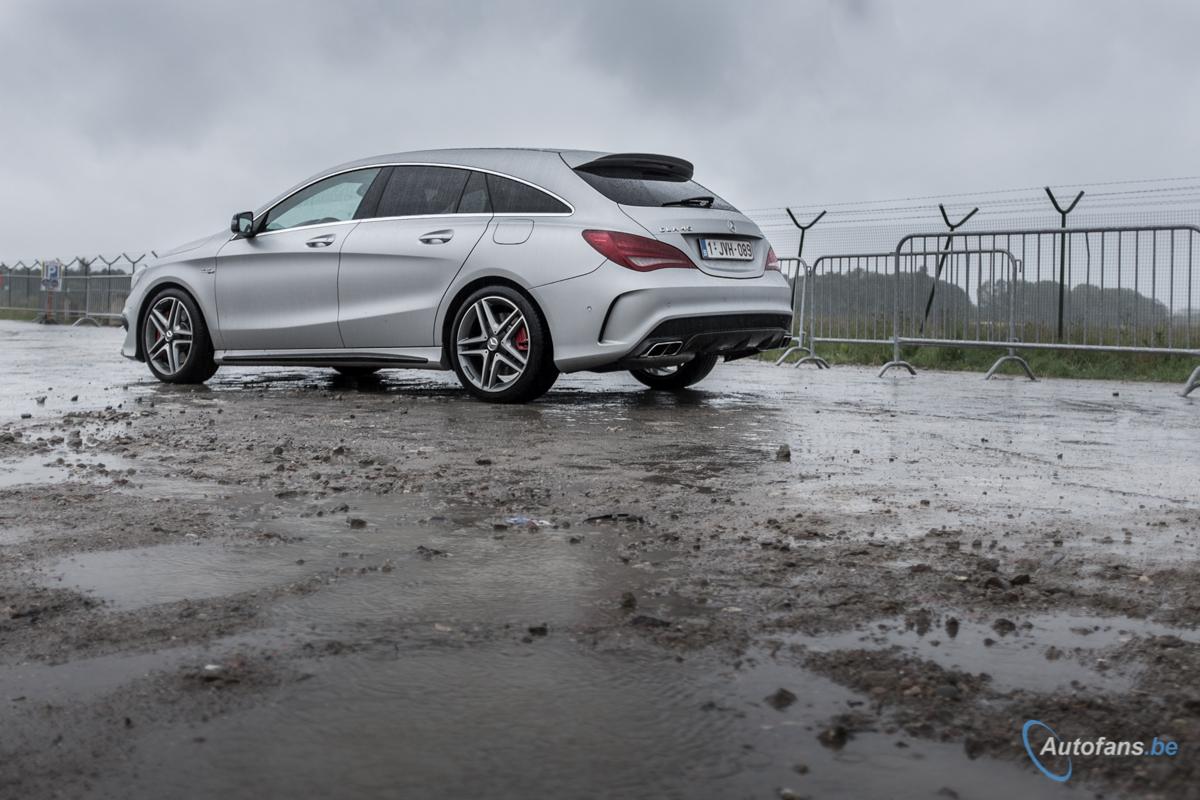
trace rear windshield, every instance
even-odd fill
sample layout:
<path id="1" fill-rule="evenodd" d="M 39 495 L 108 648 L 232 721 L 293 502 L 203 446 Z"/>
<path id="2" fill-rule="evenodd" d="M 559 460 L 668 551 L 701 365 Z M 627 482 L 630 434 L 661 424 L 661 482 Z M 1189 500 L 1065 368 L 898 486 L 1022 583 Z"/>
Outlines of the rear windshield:
<path id="1" fill-rule="evenodd" d="M 689 180 L 684 182 L 635 178 L 621 178 L 604 176 L 584 171 L 576 171 L 577 174 L 605 197 L 619 204 L 634 206 L 655 207 L 699 197 L 713 197 L 711 208 L 720 210 L 733 211 L 734 207 L 697 182 Z M 687 207 L 694 207 L 690 203 Z"/>

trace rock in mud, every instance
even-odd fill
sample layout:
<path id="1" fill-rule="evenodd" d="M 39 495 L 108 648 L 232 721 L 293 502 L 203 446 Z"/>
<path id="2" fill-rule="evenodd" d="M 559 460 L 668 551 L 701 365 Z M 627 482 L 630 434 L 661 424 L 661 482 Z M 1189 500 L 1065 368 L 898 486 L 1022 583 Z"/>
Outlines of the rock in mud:
<path id="1" fill-rule="evenodd" d="M 821 732 L 817 737 L 819 742 L 824 746 L 834 750 L 838 750 L 842 749 L 850 738 L 850 733 L 847 728 L 841 725 L 833 725 Z"/>
<path id="2" fill-rule="evenodd" d="M 430 560 L 434 558 L 446 558 L 449 554 L 445 551 L 429 547 L 423 545 L 419 545 L 416 549 L 418 556 L 426 560 Z"/>
<path id="3" fill-rule="evenodd" d="M 789 690 L 781 687 L 775 692 L 765 698 L 765 702 L 773 708 L 781 712 L 796 702 L 797 696 Z"/>

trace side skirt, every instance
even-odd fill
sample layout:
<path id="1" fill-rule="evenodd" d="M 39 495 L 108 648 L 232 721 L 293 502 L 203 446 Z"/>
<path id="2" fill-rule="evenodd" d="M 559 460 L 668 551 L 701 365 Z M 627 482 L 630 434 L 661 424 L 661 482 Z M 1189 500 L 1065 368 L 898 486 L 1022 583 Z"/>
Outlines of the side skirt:
<path id="1" fill-rule="evenodd" d="M 219 350 L 214 353 L 214 360 L 221 365 L 310 366 L 317 367 L 354 366 L 373 366 L 383 368 L 412 368 L 444 370 L 448 368 L 442 361 L 442 349 L 437 347 L 421 348 L 377 348 L 352 350 L 343 349 L 289 350 L 276 351 L 264 350 Z"/>

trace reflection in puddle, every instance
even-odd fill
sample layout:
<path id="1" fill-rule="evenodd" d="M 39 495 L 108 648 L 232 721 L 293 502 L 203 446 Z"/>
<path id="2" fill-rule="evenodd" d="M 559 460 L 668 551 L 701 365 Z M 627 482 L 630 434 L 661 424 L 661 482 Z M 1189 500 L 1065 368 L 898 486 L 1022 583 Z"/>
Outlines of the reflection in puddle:
<path id="1" fill-rule="evenodd" d="M 0 488 L 6 488 L 25 485 L 54 483 L 67 479 L 71 473 L 65 465 L 57 464 L 46 454 L 39 454 L 14 461 L 0 462 Z"/>
<path id="2" fill-rule="evenodd" d="M 0 462 L 0 489 L 22 486 L 49 484 L 80 478 L 96 481 L 112 481 L 123 477 L 131 462 L 109 454 L 97 455 L 40 453 L 15 460 Z"/>
<path id="3" fill-rule="evenodd" d="M 1050 692 L 1077 684 L 1104 691 L 1128 691 L 1138 675 L 1110 668 L 1102 651 L 1139 637 L 1173 634 L 1187 641 L 1200 641 L 1200 633 L 1135 619 L 1063 614 L 1057 615 L 1041 614 L 1013 619 L 1018 626 L 1010 631 L 1005 627 L 948 616 L 930 627 L 910 625 L 902 617 L 878 622 L 847 632 L 812 637 L 800 636 L 788 639 L 818 653 L 837 650 L 894 648 L 950 669 L 989 674 L 997 690 L 1021 689 Z"/>
<path id="4" fill-rule="evenodd" d="M 79 590 L 122 610 L 185 600 L 200 600 L 262 588 L 302 578 L 313 571 L 304 564 L 297 564 L 300 550 L 290 545 L 256 548 L 199 542 L 195 544 L 178 544 L 113 551 L 90 552 L 64 558 L 48 566 L 49 584 Z"/>

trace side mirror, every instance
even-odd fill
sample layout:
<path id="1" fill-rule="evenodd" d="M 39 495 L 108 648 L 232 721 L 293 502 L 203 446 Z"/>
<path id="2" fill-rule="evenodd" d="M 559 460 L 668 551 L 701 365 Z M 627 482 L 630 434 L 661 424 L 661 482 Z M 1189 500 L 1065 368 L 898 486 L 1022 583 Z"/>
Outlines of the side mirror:
<path id="1" fill-rule="evenodd" d="M 244 211 L 233 215 L 230 228 L 231 232 L 236 235 L 248 238 L 253 237 L 254 233 L 254 222 L 252 212 Z"/>

